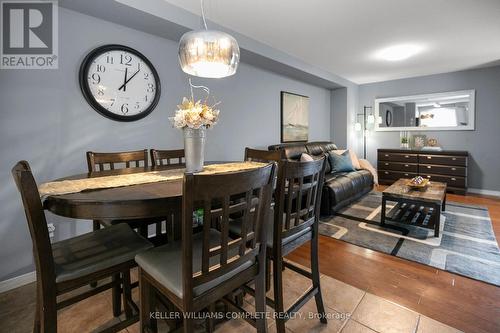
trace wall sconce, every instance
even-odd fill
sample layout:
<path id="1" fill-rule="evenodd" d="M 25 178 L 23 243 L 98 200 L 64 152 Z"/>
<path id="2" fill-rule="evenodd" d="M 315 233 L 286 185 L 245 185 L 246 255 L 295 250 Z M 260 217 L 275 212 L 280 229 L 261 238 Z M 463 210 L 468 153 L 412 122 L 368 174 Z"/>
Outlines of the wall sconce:
<path id="1" fill-rule="evenodd" d="M 371 114 L 367 116 L 367 123 L 370 124 L 374 124 L 375 122 L 375 116 L 372 114 Z"/>

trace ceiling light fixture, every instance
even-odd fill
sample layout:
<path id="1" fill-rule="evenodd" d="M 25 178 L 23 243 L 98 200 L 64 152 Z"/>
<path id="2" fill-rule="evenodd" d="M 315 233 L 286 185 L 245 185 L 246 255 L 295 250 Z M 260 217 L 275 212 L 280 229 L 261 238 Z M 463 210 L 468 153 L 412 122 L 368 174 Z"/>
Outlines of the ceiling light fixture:
<path id="1" fill-rule="evenodd" d="M 400 44 L 389 47 L 385 48 L 375 53 L 375 57 L 382 60 L 389 61 L 399 61 L 407 59 L 419 53 L 423 50 L 423 47 L 415 44 Z"/>
<path id="2" fill-rule="evenodd" d="M 205 17 L 203 0 L 201 0 L 201 13 L 204 30 L 191 31 L 184 34 L 181 38 L 179 44 L 179 60 L 182 70 L 186 73 L 195 76 L 207 78 L 220 78 L 230 76 L 236 73 L 240 56 L 240 52 L 238 44 L 235 38 L 228 34 L 220 31 L 212 30 L 208 30 Z"/>

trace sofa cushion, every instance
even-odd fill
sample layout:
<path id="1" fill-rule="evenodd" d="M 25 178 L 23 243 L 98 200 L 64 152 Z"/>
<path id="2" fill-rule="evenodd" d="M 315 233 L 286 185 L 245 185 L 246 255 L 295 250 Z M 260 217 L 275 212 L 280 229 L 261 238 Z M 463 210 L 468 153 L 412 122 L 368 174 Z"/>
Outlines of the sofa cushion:
<path id="1" fill-rule="evenodd" d="M 303 153 L 300 158 L 300 162 L 310 162 L 314 161 L 314 160 L 312 156 L 306 153 Z"/>
<path id="2" fill-rule="evenodd" d="M 284 155 L 286 159 L 298 161 L 303 153 L 307 153 L 306 147 L 302 144 L 300 145 L 295 145 L 287 146 L 284 150 Z"/>
<path id="3" fill-rule="evenodd" d="M 344 154 L 346 151 L 348 152 L 353 166 L 355 170 L 363 169 L 360 164 L 359 160 L 353 150 L 332 150 L 328 153 L 332 153 L 332 152 L 337 154 L 340 155 Z"/>
<path id="4" fill-rule="evenodd" d="M 310 142 L 305 145 L 309 154 L 314 155 L 319 155 L 329 151 L 337 149 L 336 145 L 330 142 Z"/>
<path id="5" fill-rule="evenodd" d="M 370 172 L 366 170 L 358 170 L 358 171 L 327 174 L 325 177 L 325 185 L 328 189 L 331 206 L 335 206 L 339 203 L 357 195 L 359 193 L 373 186 L 373 178 Z"/>
<path id="6" fill-rule="evenodd" d="M 331 172 L 333 173 L 346 172 L 351 172 L 356 170 L 353 166 L 351 158 L 349 151 L 346 151 L 342 154 L 338 154 L 334 152 L 329 152 L 328 157 L 331 167 Z"/>

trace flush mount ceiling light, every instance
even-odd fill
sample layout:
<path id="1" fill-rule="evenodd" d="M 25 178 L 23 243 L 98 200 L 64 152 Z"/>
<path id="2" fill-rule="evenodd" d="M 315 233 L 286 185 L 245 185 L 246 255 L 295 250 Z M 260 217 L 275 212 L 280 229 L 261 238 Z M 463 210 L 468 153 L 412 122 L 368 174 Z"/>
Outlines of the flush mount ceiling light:
<path id="1" fill-rule="evenodd" d="M 179 59 L 182 70 L 186 73 L 195 76 L 207 78 L 220 78 L 234 75 L 238 66 L 240 55 L 240 51 L 237 41 L 230 35 L 220 31 L 212 30 L 208 30 L 205 18 L 203 0 L 201 0 L 201 14 L 203 22 L 204 30 L 193 31 L 185 33 L 181 38 L 179 44 Z"/>
<path id="2" fill-rule="evenodd" d="M 375 53 L 375 58 L 388 61 L 399 61 L 407 59 L 419 53 L 423 50 L 422 46 L 414 44 L 398 44 L 400 45 L 395 45 L 381 50 Z"/>

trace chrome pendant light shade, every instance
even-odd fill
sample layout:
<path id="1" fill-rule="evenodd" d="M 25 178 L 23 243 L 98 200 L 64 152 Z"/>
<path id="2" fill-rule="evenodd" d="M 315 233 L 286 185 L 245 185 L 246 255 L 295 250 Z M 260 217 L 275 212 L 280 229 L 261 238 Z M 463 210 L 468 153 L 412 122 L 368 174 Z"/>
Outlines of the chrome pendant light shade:
<path id="1" fill-rule="evenodd" d="M 212 30 L 201 30 L 199 31 L 193 31 L 185 33 L 181 38 L 179 45 L 179 59 L 182 70 L 188 74 L 200 77 L 209 78 L 220 78 L 234 75 L 238 66 L 240 55 L 240 51 L 237 41 L 230 35 L 223 32 Z"/>
<path id="2" fill-rule="evenodd" d="M 204 30 L 193 31 L 185 33 L 181 38 L 179 44 L 179 60 L 182 70 L 186 73 L 195 76 L 207 78 L 220 78 L 234 75 L 238 66 L 240 55 L 240 51 L 237 41 L 230 35 L 220 31 L 208 30 L 205 18 L 203 0 L 200 0 L 201 4 L 201 14 L 203 22 Z"/>

